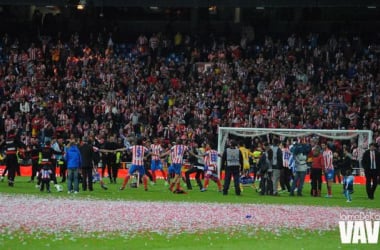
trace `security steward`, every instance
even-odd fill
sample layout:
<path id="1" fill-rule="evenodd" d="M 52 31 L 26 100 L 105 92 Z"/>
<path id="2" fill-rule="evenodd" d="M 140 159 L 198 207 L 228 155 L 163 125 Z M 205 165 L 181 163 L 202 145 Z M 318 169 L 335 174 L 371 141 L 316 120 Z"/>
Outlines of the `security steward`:
<path id="1" fill-rule="evenodd" d="M 29 182 L 30 183 L 34 182 L 34 178 L 37 176 L 38 179 L 38 173 L 40 172 L 39 155 L 40 149 L 39 145 L 38 140 L 37 138 L 32 138 L 31 144 L 28 148 L 28 152 L 30 156 L 32 164 L 32 171 L 31 178 Z"/>
<path id="2" fill-rule="evenodd" d="M 229 147 L 225 149 L 225 150 L 222 156 L 222 168 L 225 169 L 225 176 L 223 190 L 223 195 L 227 195 L 232 177 L 234 178 L 234 182 L 235 190 L 236 195 L 241 195 L 241 191 L 240 187 L 239 182 L 240 173 L 242 172 L 243 161 L 243 157 L 237 145 L 236 141 L 232 140 Z"/>
<path id="3" fill-rule="evenodd" d="M 14 130 L 10 130 L 8 134 L 5 143 L 5 156 L 6 154 L 5 163 L 6 167 L 8 170 L 8 186 L 13 187 L 14 185 L 15 176 L 16 172 L 19 167 L 19 164 L 17 155 L 18 149 L 23 148 L 25 148 L 25 146 L 16 136 L 16 134 Z"/>

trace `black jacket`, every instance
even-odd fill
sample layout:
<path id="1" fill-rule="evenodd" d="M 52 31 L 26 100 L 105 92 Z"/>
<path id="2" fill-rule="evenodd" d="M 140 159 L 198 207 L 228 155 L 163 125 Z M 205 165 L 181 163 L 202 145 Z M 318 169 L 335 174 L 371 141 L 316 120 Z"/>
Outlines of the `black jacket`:
<path id="1" fill-rule="evenodd" d="M 366 150 L 363 155 L 362 160 L 362 165 L 364 169 L 365 170 L 369 170 L 371 167 L 371 161 L 370 150 Z M 379 170 L 380 170 L 380 152 L 376 150 L 375 151 L 374 150 L 375 154 L 376 169 Z"/>
<path id="2" fill-rule="evenodd" d="M 85 143 L 79 147 L 80 153 L 81 151 L 82 164 L 81 168 L 91 168 L 93 167 L 93 163 L 94 153 L 92 145 L 86 142 L 87 143 Z"/>

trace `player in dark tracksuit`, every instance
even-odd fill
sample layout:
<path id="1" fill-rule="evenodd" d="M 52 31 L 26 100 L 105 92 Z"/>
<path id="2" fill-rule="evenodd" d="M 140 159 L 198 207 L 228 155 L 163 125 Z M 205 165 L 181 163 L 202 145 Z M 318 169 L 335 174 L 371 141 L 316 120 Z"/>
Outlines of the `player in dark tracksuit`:
<path id="1" fill-rule="evenodd" d="M 31 159 L 32 163 L 32 171 L 31 178 L 29 182 L 34 182 L 34 179 L 40 171 L 39 158 L 40 147 L 39 147 L 38 143 L 38 139 L 33 139 L 32 143 L 31 144 L 28 148 L 28 153 Z"/>
<path id="2" fill-rule="evenodd" d="M 196 173 L 195 176 L 196 181 L 201 191 L 203 188 L 203 187 L 201 179 L 202 178 L 204 177 L 204 165 L 203 158 L 199 158 L 195 156 L 191 155 L 189 157 L 189 162 L 191 165 L 190 169 L 189 169 L 185 172 L 185 176 L 187 188 L 188 190 L 192 190 L 192 186 L 190 180 L 190 174 L 195 173 Z M 203 152 L 198 152 L 202 150 L 194 148 L 193 151 L 194 154 L 199 155 L 203 154 Z"/>

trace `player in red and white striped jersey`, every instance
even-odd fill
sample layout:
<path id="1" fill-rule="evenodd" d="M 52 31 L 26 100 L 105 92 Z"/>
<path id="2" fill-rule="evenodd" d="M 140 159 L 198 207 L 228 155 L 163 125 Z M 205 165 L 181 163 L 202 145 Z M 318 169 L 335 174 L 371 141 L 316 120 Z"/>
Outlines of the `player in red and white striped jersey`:
<path id="1" fill-rule="evenodd" d="M 153 141 L 153 144 L 151 144 L 150 149 L 152 153 L 151 165 L 151 169 L 153 178 L 153 182 L 156 183 L 156 171 L 160 170 L 163 177 L 166 182 L 167 185 L 167 177 L 162 165 L 163 165 L 159 156 L 161 153 L 162 155 L 163 150 L 162 146 L 159 143 L 157 138 L 156 137 Z"/>
<path id="2" fill-rule="evenodd" d="M 142 176 L 143 183 L 145 191 L 148 191 L 147 186 L 148 178 L 145 173 L 144 162 L 145 158 L 149 156 L 151 154 L 148 149 L 144 146 L 143 145 L 143 138 L 138 138 L 136 144 L 126 149 L 132 152 L 132 163 L 127 175 L 124 180 L 122 185 L 119 190 L 124 190 L 131 176 L 132 175 L 137 171 L 138 171 L 140 176 Z M 121 150 L 116 150 L 119 151 Z"/>
<path id="3" fill-rule="evenodd" d="M 332 150 L 328 148 L 327 144 L 325 142 L 321 143 L 321 144 L 323 159 L 324 170 L 327 186 L 328 194 L 324 197 L 328 198 L 332 197 L 332 185 L 334 177 L 333 155 L 333 154 Z"/>
<path id="4" fill-rule="evenodd" d="M 223 191 L 222 190 L 222 185 L 219 178 L 218 179 L 217 170 L 217 163 L 218 157 L 222 156 L 216 150 L 212 149 L 211 148 L 209 144 L 206 144 L 206 151 L 203 156 L 204 156 L 205 168 L 205 176 L 204 187 L 201 191 L 203 192 L 207 190 L 209 182 L 210 178 L 211 179 L 217 184 L 219 192 Z"/>
<path id="5" fill-rule="evenodd" d="M 169 168 L 169 176 L 172 172 L 175 175 L 173 181 L 170 185 L 169 190 L 175 193 L 186 193 L 180 188 L 180 183 L 182 175 L 182 169 L 184 154 L 187 152 L 191 153 L 189 147 L 183 144 L 181 139 L 179 138 L 178 138 L 175 145 L 171 147 L 168 151 L 161 155 L 160 157 L 163 157 L 170 154 L 171 162 L 171 164 Z M 174 186 L 176 186 L 176 188 L 174 191 Z"/>

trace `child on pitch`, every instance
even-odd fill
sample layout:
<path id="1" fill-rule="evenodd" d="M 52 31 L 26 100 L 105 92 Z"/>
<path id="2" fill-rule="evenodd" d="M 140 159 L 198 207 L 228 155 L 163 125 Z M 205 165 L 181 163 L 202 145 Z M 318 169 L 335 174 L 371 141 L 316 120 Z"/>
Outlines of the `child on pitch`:
<path id="1" fill-rule="evenodd" d="M 52 171 L 49 166 L 50 165 L 43 165 L 43 167 L 40 172 L 40 176 L 41 184 L 40 191 L 43 192 L 44 190 L 45 184 L 46 186 L 47 192 L 50 193 L 50 182 L 51 178 L 50 177 L 52 173 Z"/>
<path id="2" fill-rule="evenodd" d="M 351 202 L 352 200 L 351 194 L 353 193 L 353 189 L 354 177 L 352 174 L 352 169 L 347 169 L 345 174 L 344 177 L 343 181 L 344 189 L 344 194 L 347 200 L 345 201 L 347 202 Z"/>

